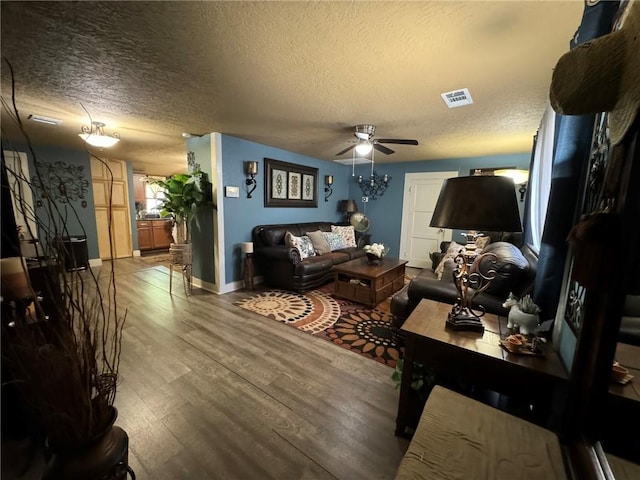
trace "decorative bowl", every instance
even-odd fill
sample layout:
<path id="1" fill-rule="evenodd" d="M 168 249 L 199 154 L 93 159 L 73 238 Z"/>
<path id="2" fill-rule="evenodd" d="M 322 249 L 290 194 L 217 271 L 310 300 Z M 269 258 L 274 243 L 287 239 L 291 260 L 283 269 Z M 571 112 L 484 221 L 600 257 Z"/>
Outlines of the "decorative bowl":
<path id="1" fill-rule="evenodd" d="M 622 382 L 629 372 L 626 368 L 616 363 L 612 365 L 612 379 L 617 382 Z"/>
<path id="2" fill-rule="evenodd" d="M 382 257 L 379 257 L 374 254 L 370 253 L 366 253 L 367 259 L 369 264 L 372 265 L 380 265 L 382 262 Z"/>

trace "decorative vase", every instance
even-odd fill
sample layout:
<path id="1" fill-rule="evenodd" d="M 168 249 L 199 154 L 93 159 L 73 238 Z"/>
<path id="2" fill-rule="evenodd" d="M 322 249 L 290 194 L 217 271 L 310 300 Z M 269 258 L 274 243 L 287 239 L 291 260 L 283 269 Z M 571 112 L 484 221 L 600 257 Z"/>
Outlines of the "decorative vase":
<path id="1" fill-rule="evenodd" d="M 508 324 L 512 325 L 515 327 L 519 327 L 519 332 L 524 335 L 528 335 L 533 333 L 534 329 L 539 326 L 539 315 L 537 314 L 526 313 L 520 310 L 519 306 L 515 305 L 509 310 L 508 319 Z"/>
<path id="2" fill-rule="evenodd" d="M 103 478 L 110 480 L 125 480 L 128 474 L 131 479 L 135 480 L 135 474 L 128 464 L 128 436 L 122 428 L 114 425 L 117 415 L 116 407 L 110 407 L 112 414 L 105 428 L 80 448 L 59 450 L 51 447 L 53 455 L 42 476 L 42 480 L 74 480 Z"/>
<path id="3" fill-rule="evenodd" d="M 382 257 L 379 257 L 374 254 L 370 253 L 366 253 L 367 258 L 369 266 L 370 265 L 380 265 L 382 262 Z"/>

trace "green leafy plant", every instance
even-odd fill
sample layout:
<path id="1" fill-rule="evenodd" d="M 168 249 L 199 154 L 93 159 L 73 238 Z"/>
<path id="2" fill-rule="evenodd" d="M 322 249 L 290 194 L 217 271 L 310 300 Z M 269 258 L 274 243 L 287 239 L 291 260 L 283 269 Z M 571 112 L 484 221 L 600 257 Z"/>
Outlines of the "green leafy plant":
<path id="1" fill-rule="evenodd" d="M 198 170 L 188 174 L 176 174 L 169 177 L 165 180 L 150 180 L 154 184 L 160 186 L 164 191 L 165 198 L 161 202 L 161 217 L 173 215 L 176 225 L 176 243 L 191 243 L 190 224 L 198 207 L 211 202 L 211 186 L 206 173 Z"/>
<path id="2" fill-rule="evenodd" d="M 530 295 L 526 295 L 519 300 L 518 300 L 517 304 L 519 309 L 524 313 L 532 314 L 536 314 L 540 313 L 541 309 L 534 303 Z"/>
<path id="3" fill-rule="evenodd" d="M 423 401 L 425 401 L 434 385 L 436 376 L 434 372 L 426 368 L 423 363 L 415 362 L 412 374 L 411 388 L 416 391 L 419 398 Z M 400 390 L 404 362 L 403 359 L 398 359 L 395 369 L 392 373 L 391 377 L 395 384 L 396 389 Z"/>

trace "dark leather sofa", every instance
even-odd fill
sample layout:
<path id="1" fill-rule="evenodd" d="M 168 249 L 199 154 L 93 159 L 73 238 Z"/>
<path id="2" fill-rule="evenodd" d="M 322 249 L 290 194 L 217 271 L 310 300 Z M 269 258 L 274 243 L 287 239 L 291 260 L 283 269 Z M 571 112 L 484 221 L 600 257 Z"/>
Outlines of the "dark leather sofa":
<path id="1" fill-rule="evenodd" d="M 267 286 L 288 290 L 303 291 L 317 287 L 325 283 L 333 277 L 333 266 L 353 259 L 365 256 L 365 252 L 359 246 L 336 250 L 322 255 L 301 259 L 298 250 L 285 245 L 285 235 L 287 230 L 296 236 L 302 236 L 307 232 L 320 231 L 331 232 L 331 226 L 340 224 L 335 222 L 311 222 L 301 223 L 266 225 L 260 225 L 252 228 L 252 238 L 254 245 L 254 261 Z"/>
<path id="2" fill-rule="evenodd" d="M 494 253 L 497 257 L 496 269 L 497 274 L 488 289 L 478 295 L 474 300 L 473 304 L 476 308 L 481 305 L 487 312 L 505 316 L 509 313 L 502 305 L 511 291 L 519 297 L 532 292 L 537 268 L 538 256 L 527 244 L 519 247 L 507 242 L 492 242 L 484 249 L 482 253 Z M 457 299 L 458 292 L 453 281 L 452 273 L 455 266 L 453 260 L 448 260 L 441 281 L 434 277 L 431 271 L 425 270 L 418 275 L 407 285 L 393 296 L 391 303 L 391 311 L 395 328 L 399 329 L 418 304 L 424 298 L 454 305 Z M 485 264 L 480 270 L 487 268 L 489 264 Z"/>

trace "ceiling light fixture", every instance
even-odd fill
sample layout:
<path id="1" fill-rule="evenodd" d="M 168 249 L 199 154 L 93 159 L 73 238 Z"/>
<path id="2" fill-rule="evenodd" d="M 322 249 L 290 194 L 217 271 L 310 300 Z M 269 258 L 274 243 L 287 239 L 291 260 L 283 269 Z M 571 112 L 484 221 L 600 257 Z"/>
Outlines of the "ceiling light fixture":
<path id="1" fill-rule="evenodd" d="M 85 142 L 93 146 L 107 148 L 114 146 L 118 142 L 120 141 L 120 136 L 115 132 L 111 135 L 106 135 L 104 131 L 105 123 L 93 121 L 90 127 L 86 126 L 82 126 L 81 129 L 83 133 L 78 134 Z"/>
<path id="2" fill-rule="evenodd" d="M 355 149 L 358 154 L 362 155 L 366 155 L 370 153 L 372 151 L 373 147 L 372 143 L 367 140 L 360 140 L 356 146 Z"/>

